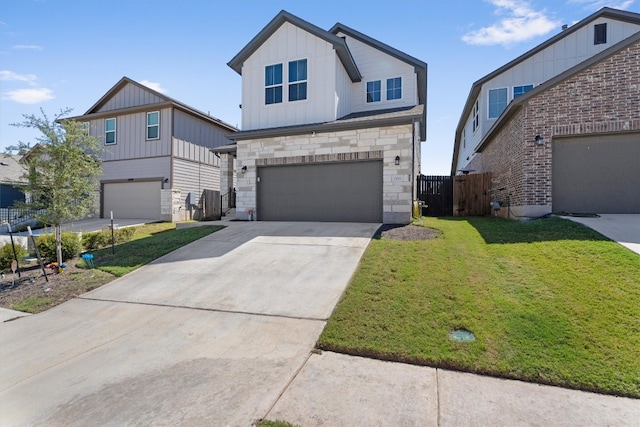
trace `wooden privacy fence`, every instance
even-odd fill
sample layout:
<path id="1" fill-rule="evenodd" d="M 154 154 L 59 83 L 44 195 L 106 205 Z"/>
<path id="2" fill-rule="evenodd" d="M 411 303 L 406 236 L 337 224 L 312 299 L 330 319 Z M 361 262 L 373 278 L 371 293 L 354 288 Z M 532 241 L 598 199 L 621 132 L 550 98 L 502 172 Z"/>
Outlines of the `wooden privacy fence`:
<path id="1" fill-rule="evenodd" d="M 491 215 L 491 194 L 489 190 L 491 189 L 491 173 L 487 172 L 488 173 L 461 175 L 454 176 L 453 195 L 453 216 L 482 216 Z"/>
<path id="2" fill-rule="evenodd" d="M 453 177 L 449 176 L 431 176 L 419 175 L 417 178 L 417 188 L 418 200 L 423 202 L 422 215 L 429 216 L 453 216 Z"/>

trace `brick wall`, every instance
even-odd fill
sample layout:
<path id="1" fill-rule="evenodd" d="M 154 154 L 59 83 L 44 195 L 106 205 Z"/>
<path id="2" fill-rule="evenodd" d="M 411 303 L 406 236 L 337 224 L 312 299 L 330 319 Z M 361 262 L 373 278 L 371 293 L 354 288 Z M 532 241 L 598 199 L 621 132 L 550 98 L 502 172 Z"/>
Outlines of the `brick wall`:
<path id="1" fill-rule="evenodd" d="M 339 161 L 362 160 L 375 158 L 383 160 L 383 222 L 388 223 L 409 223 L 411 218 L 412 190 L 414 177 L 412 175 L 412 124 L 375 128 L 269 138 L 257 140 L 246 140 L 237 142 L 238 160 L 237 167 L 239 171 L 243 166 L 247 166 L 247 171 L 238 175 L 236 218 L 241 219 L 248 219 L 247 210 L 256 208 L 256 180 L 257 166 L 283 164 L 298 164 Z M 395 156 L 401 157 L 400 165 L 395 165 Z"/>
<path id="2" fill-rule="evenodd" d="M 640 130 L 640 43 L 636 43 L 531 98 L 512 117 L 493 138 L 483 151 L 472 159 L 469 167 L 479 172 L 489 171 L 493 173 L 494 188 L 507 187 L 498 197 L 505 200 L 510 193 L 512 216 L 534 216 L 551 212 L 552 196 L 552 152 L 554 136 L 572 136 Z M 538 146 L 535 142 L 536 134 L 545 137 L 545 146 Z M 506 215 L 504 208 L 500 214 Z"/>

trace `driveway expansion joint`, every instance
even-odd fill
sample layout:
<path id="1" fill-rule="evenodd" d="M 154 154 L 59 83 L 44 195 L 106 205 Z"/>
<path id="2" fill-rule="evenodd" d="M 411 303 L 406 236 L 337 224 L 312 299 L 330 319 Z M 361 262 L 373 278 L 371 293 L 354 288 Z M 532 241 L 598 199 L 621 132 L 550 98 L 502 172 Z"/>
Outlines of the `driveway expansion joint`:
<path id="1" fill-rule="evenodd" d="M 176 305 L 135 301 L 127 301 L 111 299 L 98 298 L 94 298 L 79 296 L 74 299 L 78 299 L 92 301 L 118 303 L 136 305 L 152 306 L 157 307 L 183 309 L 203 311 L 232 314 L 278 318 L 294 320 L 300 320 L 325 322 L 329 319 L 326 318 L 319 318 L 296 316 L 280 314 L 265 313 L 244 311 L 227 310 L 221 309 L 198 307 Z"/>

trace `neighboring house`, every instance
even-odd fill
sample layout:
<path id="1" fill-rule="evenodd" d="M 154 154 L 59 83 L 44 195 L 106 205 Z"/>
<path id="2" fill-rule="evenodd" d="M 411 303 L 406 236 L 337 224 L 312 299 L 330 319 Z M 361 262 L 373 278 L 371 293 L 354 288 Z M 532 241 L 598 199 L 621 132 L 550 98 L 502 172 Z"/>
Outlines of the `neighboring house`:
<path id="1" fill-rule="evenodd" d="M 23 184 L 24 180 L 23 175 L 25 174 L 25 170 L 23 166 L 20 162 L 21 156 L 0 156 L 0 223 L 14 219 L 9 216 L 9 208 L 12 208 L 17 201 L 25 202 L 25 194 L 15 185 Z"/>
<path id="2" fill-rule="evenodd" d="M 237 143 L 218 149 L 218 153 L 237 153 L 238 190 L 236 215 L 238 219 L 309 221 L 330 221 L 407 223 L 411 220 L 412 201 L 416 199 L 415 178 L 419 174 L 420 146 L 426 135 L 426 102 L 427 64 L 339 23 L 326 31 L 283 10 L 227 64 L 242 76 L 242 130 L 228 136 Z"/>
<path id="3" fill-rule="evenodd" d="M 100 201 L 99 216 L 108 218 L 112 211 L 115 218 L 145 218 L 172 221 L 189 219 L 204 190 L 221 191 L 222 195 L 229 191 L 226 185 L 233 182 L 227 179 L 224 187 L 220 188 L 220 158 L 210 150 L 230 143 L 226 135 L 235 131 L 234 127 L 127 78 L 123 78 L 83 115 L 71 119 L 83 122 L 91 135 L 98 137 L 104 147 L 102 167 L 103 173 L 100 179 Z"/>
<path id="4" fill-rule="evenodd" d="M 590 213 L 640 213 L 640 175 L 638 167 L 640 160 L 640 14 L 604 8 L 564 30 L 557 35 L 474 83 L 456 130 L 451 174 L 491 172 L 497 199 L 508 206 L 500 213 L 512 217 L 533 217 L 553 212 Z"/>

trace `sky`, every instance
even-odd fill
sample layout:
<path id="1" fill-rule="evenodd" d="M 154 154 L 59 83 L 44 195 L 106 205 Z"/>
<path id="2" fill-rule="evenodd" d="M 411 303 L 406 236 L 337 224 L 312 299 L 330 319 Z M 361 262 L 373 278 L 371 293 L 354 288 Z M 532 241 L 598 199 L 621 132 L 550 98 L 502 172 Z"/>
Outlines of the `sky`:
<path id="1" fill-rule="evenodd" d="M 339 22 L 428 63 L 427 141 L 422 144 L 421 172 L 426 175 L 446 175 L 450 174 L 455 130 L 472 83 L 560 32 L 563 24 L 571 25 L 605 6 L 640 13 L 640 0 L 296 0 L 292 1 L 234 0 L 0 0 L 0 152 L 19 141 L 35 144 L 38 132 L 10 125 L 23 121 L 23 115 L 44 112 L 51 118 L 64 109 L 71 108 L 73 116 L 82 115 L 125 75 L 198 110 L 208 113 L 234 126 L 241 126 L 241 77 L 226 65 L 280 10 L 285 10 L 315 25 L 328 30 Z"/>

